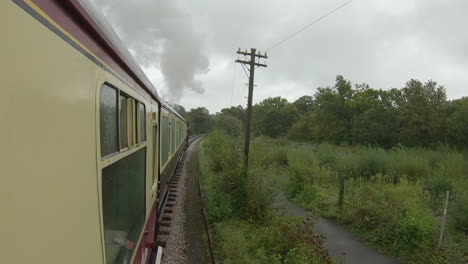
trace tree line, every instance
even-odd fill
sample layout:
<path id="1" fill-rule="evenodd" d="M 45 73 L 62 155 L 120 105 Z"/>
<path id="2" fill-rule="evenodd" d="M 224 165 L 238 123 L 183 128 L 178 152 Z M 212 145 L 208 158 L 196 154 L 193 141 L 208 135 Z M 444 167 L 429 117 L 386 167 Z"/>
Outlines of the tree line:
<path id="1" fill-rule="evenodd" d="M 337 76 L 334 86 L 328 87 L 321 87 L 312 95 L 305 95 L 293 102 L 281 97 L 270 97 L 253 106 L 252 129 L 253 135 L 263 135 L 271 137 L 287 137 L 292 140 L 307 142 L 328 142 L 336 144 L 346 143 L 351 144 L 362 144 L 390 148 L 397 145 L 430 147 L 439 144 L 449 144 L 459 148 L 468 148 L 468 97 L 464 97 L 454 100 L 447 100 L 445 88 L 430 80 L 426 82 L 412 79 L 403 87 L 386 90 L 372 88 L 367 84 L 353 84 L 342 76 Z M 237 136 L 242 135 L 245 121 L 245 109 L 241 106 L 232 107 L 223 109 L 218 113 L 210 115 L 209 111 L 203 107 L 193 109 L 187 112 L 180 106 L 175 107 L 191 124 L 193 133 L 206 133 L 216 127 L 229 134 Z"/>

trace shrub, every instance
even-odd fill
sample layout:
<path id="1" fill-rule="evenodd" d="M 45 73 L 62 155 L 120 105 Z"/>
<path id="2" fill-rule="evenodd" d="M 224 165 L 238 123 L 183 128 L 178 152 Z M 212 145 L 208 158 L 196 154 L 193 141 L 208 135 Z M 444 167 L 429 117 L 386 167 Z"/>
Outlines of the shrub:
<path id="1" fill-rule="evenodd" d="M 361 148 L 353 155 L 358 155 L 357 167 L 356 170 L 357 176 L 361 176 L 367 179 L 369 179 L 379 173 L 384 175 L 388 173 L 390 169 L 391 165 L 389 162 L 388 155 L 385 150 L 376 148 Z"/>
<path id="2" fill-rule="evenodd" d="M 213 190 L 207 198 L 207 207 L 209 208 L 208 213 L 210 222 L 214 223 L 226 220 L 232 218 L 233 212 L 231 197 L 220 191 Z"/>
<path id="3" fill-rule="evenodd" d="M 413 181 L 426 178 L 430 170 L 428 161 L 419 155 L 410 152 L 403 148 L 396 151 L 394 150 L 391 156 L 392 156 L 390 173 L 394 178 L 395 183 L 402 177 L 406 177 L 408 180 Z"/>
<path id="4" fill-rule="evenodd" d="M 262 165 L 266 165 L 266 166 L 270 165 L 287 166 L 288 166 L 289 162 L 289 160 L 287 152 L 283 149 L 279 149 L 271 152 L 266 155 L 263 160 Z"/>
<path id="5" fill-rule="evenodd" d="M 425 180 L 425 184 L 424 189 L 429 192 L 432 201 L 435 202 L 440 199 L 444 197 L 447 191 L 452 191 L 453 187 L 452 184 L 449 179 L 445 173 L 440 171 L 436 171 L 436 172 Z"/>
<path id="6" fill-rule="evenodd" d="M 210 157 L 211 162 L 210 164 L 212 169 L 216 172 L 220 172 L 227 168 L 231 163 L 232 159 L 237 159 L 236 154 L 234 142 L 231 138 L 226 136 L 220 131 L 216 130 L 208 136 L 207 143 L 207 147 L 208 153 Z"/>
<path id="7" fill-rule="evenodd" d="M 459 231 L 468 234 L 468 195 L 465 193 L 458 195 L 454 205 L 453 207 L 454 207 L 451 213 L 449 214 L 453 215 L 455 229 Z"/>
<path id="8" fill-rule="evenodd" d="M 299 203 L 305 206 L 307 210 L 311 210 L 315 213 L 319 214 L 323 214 L 328 208 L 329 204 L 327 203 L 326 194 L 317 186 L 309 184 L 306 184 L 302 189 L 294 198 L 299 201 Z"/>

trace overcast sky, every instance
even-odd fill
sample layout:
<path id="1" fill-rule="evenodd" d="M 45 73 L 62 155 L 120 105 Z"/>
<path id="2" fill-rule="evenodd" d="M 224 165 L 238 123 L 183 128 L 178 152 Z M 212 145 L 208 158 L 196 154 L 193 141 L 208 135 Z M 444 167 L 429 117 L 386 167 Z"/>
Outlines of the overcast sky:
<path id="1" fill-rule="evenodd" d="M 270 96 L 281 96 L 293 101 L 303 95 L 313 95 L 318 87 L 333 86 L 336 75 L 343 75 L 354 83 L 368 83 L 371 87 L 386 89 L 403 87 L 408 80 L 415 78 L 423 81 L 431 79 L 446 87 L 449 100 L 467 95 L 468 81 L 468 0 L 355 0 L 348 5 L 279 46 L 269 51 L 268 68 L 259 68 L 255 75 L 254 104 Z M 189 109 L 204 105 L 213 113 L 231 105 L 246 105 L 247 88 L 245 84 L 248 80 L 240 65 L 235 63 L 237 48 L 247 49 L 254 48 L 263 51 L 345 2 L 347 0 L 196 0 L 92 0 L 106 15 L 163 97 Z"/>

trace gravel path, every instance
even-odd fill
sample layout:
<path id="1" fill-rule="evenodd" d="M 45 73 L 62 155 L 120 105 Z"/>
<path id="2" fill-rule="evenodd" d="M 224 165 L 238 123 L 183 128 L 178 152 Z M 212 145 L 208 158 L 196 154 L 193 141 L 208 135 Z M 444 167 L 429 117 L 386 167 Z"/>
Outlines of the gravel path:
<path id="1" fill-rule="evenodd" d="M 331 221 L 324 218 L 319 218 L 313 229 L 316 234 L 321 234 L 325 237 L 324 246 L 327 250 L 332 258 L 343 261 L 343 259 L 345 264 L 399 264 L 400 262 L 379 252 L 375 249 L 363 245 L 360 241 L 356 240 L 351 233 Z M 287 199 L 282 192 L 277 198 L 275 207 L 279 208 L 284 211 L 284 214 L 305 217 L 309 212 Z"/>
<path id="2" fill-rule="evenodd" d="M 163 258 L 162 263 L 167 264 L 200 263 L 210 263 L 206 259 L 206 254 L 207 242 L 202 239 L 205 232 L 203 226 L 203 222 L 199 223 L 202 218 L 201 206 L 195 198 L 198 191 L 198 183 L 193 177 L 197 175 L 188 175 L 188 164 L 192 157 L 192 153 L 201 139 L 196 139 L 189 147 L 186 151 L 182 164 L 182 172 L 177 187 L 177 196 L 174 201 L 170 202 L 174 206 L 165 208 L 172 210 L 172 214 L 164 214 L 171 217 L 170 227 L 162 227 L 160 231 L 168 231 L 169 235 L 160 236 L 159 241 L 166 241 L 166 246 L 163 251 Z"/>

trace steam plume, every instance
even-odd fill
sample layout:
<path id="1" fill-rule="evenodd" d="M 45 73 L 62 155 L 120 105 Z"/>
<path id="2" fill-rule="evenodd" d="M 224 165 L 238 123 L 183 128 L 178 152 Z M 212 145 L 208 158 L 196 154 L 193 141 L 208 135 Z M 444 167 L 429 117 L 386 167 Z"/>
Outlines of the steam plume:
<path id="1" fill-rule="evenodd" d="M 185 89 L 190 89 L 198 93 L 204 93 L 203 83 L 196 79 L 196 75 L 208 73 L 209 69 L 209 58 L 204 54 L 205 35 L 195 31 L 190 13 L 184 8 L 179 0 L 91 0 L 106 16 L 139 64 L 145 69 L 158 68 L 164 77 L 167 90 L 161 93 L 172 103 L 178 103 Z M 155 84 L 156 88 L 161 92 L 161 84 Z"/>

